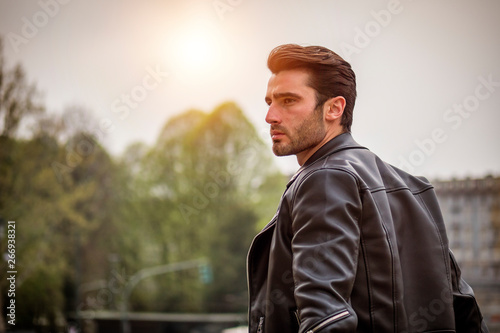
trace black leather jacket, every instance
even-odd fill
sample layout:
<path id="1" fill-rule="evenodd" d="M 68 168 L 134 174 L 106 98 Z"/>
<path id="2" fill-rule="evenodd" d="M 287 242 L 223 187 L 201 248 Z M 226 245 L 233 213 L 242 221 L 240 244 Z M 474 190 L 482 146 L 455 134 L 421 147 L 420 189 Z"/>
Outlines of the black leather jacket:
<path id="1" fill-rule="evenodd" d="M 482 318 L 470 288 L 460 277 L 458 267 L 450 255 L 445 228 L 433 188 L 425 178 L 414 177 L 382 161 L 367 149 L 358 145 L 347 132 L 336 137 L 318 150 L 300 169 L 289 182 L 273 220 L 254 238 L 248 255 L 249 313 L 249 332 L 376 332 L 481 332 Z M 466 313 L 455 321 L 455 314 L 457 299 L 467 306 Z"/>

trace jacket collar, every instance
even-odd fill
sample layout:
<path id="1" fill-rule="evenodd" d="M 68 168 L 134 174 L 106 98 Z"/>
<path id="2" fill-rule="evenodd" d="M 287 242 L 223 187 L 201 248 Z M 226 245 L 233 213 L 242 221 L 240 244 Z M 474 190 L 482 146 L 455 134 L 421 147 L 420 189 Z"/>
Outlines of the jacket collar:
<path id="1" fill-rule="evenodd" d="M 350 132 L 346 132 L 339 135 L 333 138 L 317 150 L 298 170 L 292 177 L 288 183 L 287 188 L 291 185 L 302 171 L 310 166 L 316 162 L 330 155 L 342 150 L 347 149 L 367 149 L 356 142 L 353 138 Z"/>

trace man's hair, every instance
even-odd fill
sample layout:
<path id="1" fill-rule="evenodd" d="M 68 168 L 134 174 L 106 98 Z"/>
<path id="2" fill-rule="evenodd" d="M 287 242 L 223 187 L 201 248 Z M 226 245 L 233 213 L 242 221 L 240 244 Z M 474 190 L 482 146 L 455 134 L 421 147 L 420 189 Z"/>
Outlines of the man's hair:
<path id="1" fill-rule="evenodd" d="M 270 52 L 267 63 L 268 67 L 274 75 L 284 70 L 303 69 L 309 72 L 309 79 L 308 86 L 316 90 L 316 108 L 322 105 L 330 98 L 339 96 L 343 96 L 347 102 L 341 120 L 341 124 L 346 131 L 350 132 L 353 118 L 353 112 L 356 96 L 356 78 L 350 64 L 334 52 L 324 47 L 318 46 L 308 46 L 304 47 L 296 44 L 284 44 L 275 48 Z"/>

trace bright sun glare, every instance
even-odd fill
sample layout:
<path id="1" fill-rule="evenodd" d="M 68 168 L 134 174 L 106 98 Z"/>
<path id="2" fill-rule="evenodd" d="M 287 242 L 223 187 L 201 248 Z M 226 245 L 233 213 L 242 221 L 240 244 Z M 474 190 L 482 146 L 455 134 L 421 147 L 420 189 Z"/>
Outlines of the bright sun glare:
<path id="1" fill-rule="evenodd" d="M 168 56 L 169 65 L 172 66 L 175 71 L 179 75 L 186 79 L 190 79 L 195 78 L 199 80 L 216 74 L 224 64 L 222 59 L 225 54 L 222 40 L 217 30 L 207 23 L 199 22 L 185 26 L 176 33 L 172 44 L 169 45 Z"/>
<path id="2" fill-rule="evenodd" d="M 180 49 L 180 54 L 183 58 L 183 61 L 187 62 L 190 66 L 195 67 L 210 66 L 213 60 L 214 56 L 214 47 L 207 35 L 200 32 L 196 33 L 193 33 L 184 40 Z"/>

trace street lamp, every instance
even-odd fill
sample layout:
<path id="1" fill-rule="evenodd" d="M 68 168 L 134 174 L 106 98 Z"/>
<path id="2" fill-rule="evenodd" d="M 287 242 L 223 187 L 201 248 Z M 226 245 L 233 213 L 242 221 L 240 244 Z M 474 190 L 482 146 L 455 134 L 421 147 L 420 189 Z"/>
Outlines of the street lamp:
<path id="1" fill-rule="evenodd" d="M 203 283 L 210 283 L 212 280 L 212 273 L 210 264 L 208 263 L 206 259 L 201 258 L 193 260 L 147 268 L 140 270 L 131 277 L 124 288 L 122 306 L 122 313 L 121 317 L 122 327 L 122 333 L 131 333 L 130 326 L 128 319 L 128 300 L 134 287 L 143 279 L 154 276 L 182 270 L 194 268 L 198 267 L 199 269 L 200 277 Z"/>

